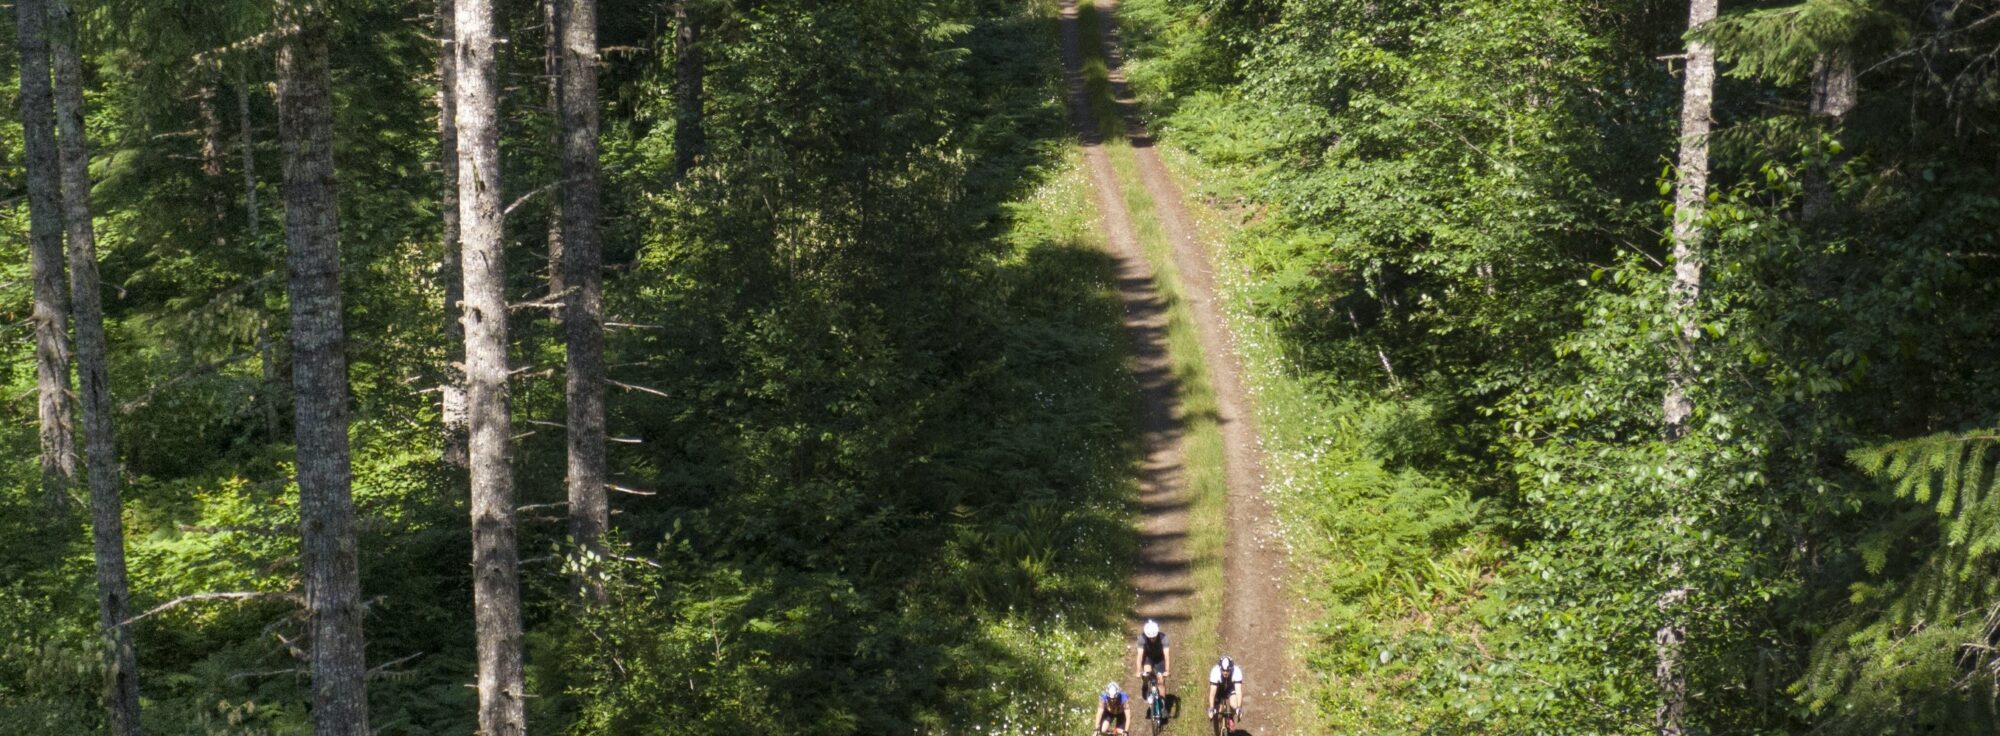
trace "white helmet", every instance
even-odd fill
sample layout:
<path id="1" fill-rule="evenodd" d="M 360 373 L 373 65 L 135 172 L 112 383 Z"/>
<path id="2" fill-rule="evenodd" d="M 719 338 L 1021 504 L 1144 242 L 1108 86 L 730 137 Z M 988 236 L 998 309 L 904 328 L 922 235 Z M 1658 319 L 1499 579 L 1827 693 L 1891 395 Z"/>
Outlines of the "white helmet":
<path id="1" fill-rule="evenodd" d="M 1103 695 L 1108 698 L 1116 698 L 1120 693 L 1120 687 L 1115 681 L 1106 683 Z"/>
<path id="2" fill-rule="evenodd" d="M 1226 654 L 1219 659 L 1218 666 L 1226 672 L 1233 669 L 1235 665 L 1234 659 Z"/>
<path id="3" fill-rule="evenodd" d="M 1157 638 L 1160 634 L 1160 627 L 1156 621 L 1152 620 L 1146 620 L 1141 630 L 1147 638 Z"/>

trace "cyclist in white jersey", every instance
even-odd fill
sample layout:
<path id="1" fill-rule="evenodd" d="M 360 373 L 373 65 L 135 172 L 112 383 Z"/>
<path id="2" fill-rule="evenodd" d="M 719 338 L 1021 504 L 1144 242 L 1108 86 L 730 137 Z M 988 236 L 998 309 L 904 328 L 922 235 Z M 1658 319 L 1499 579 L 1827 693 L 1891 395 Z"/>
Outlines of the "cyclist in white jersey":
<path id="1" fill-rule="evenodd" d="M 1225 702 L 1240 715 L 1242 710 L 1242 690 L 1243 674 L 1242 669 L 1231 657 L 1224 655 L 1211 669 L 1209 676 L 1209 716 L 1213 719 L 1218 708 Z"/>

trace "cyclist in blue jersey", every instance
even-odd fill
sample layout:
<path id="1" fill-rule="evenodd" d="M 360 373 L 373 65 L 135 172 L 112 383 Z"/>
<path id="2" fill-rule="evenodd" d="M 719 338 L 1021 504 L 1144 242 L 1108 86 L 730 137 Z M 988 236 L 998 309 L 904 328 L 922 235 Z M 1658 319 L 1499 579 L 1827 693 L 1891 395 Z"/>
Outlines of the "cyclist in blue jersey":
<path id="1" fill-rule="evenodd" d="M 1116 736 L 1125 736 L 1126 732 L 1128 696 L 1122 691 L 1116 682 L 1109 682 L 1099 694 L 1099 707 L 1094 718 L 1095 726 L 1094 734 Z"/>

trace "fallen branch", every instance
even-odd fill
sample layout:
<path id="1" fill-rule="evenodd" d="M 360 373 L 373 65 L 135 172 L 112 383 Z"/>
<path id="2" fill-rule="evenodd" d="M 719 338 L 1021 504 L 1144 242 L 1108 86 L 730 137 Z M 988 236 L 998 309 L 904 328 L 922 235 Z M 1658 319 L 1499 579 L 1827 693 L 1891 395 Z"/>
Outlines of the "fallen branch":
<path id="1" fill-rule="evenodd" d="M 610 490 L 631 495 L 646 496 L 652 496 L 657 495 L 657 492 L 651 491 L 647 491 L 625 487 L 620 485 L 607 483 L 606 487 Z"/>

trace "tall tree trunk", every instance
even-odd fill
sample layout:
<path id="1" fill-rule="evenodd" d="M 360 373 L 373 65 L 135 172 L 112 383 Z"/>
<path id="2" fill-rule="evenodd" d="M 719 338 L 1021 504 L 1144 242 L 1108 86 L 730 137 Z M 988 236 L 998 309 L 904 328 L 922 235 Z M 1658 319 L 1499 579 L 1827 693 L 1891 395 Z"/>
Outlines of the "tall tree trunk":
<path id="1" fill-rule="evenodd" d="M 82 89 L 82 72 L 74 14 L 68 0 L 52 0 L 48 5 L 64 218 L 67 227 L 69 272 L 84 429 L 100 619 L 105 638 L 106 698 L 114 735 L 137 736 L 141 731 L 138 675 L 132 630 L 122 623 L 130 616 L 129 586 L 123 533 L 118 464 L 108 372 L 108 346 L 103 321 L 93 227 Z"/>
<path id="2" fill-rule="evenodd" d="M 676 176 L 684 176 L 706 151 L 703 105 L 704 65 L 699 45 L 700 18 L 698 10 L 689 7 L 691 0 L 677 0 L 673 10 L 678 24 L 674 45 L 676 77 L 676 111 L 674 135 Z"/>
<path id="3" fill-rule="evenodd" d="M 547 83 L 547 109 L 550 122 L 549 151 L 558 152 L 559 160 L 564 147 L 564 88 L 562 50 L 564 0 L 542 0 L 546 44 L 544 62 L 544 70 Z M 563 264 L 564 238 L 562 192 L 568 182 L 558 181 L 548 212 L 546 239 L 547 254 L 545 279 L 551 299 L 558 299 L 565 289 Z M 561 313 L 559 308 L 551 312 L 560 323 Z M 558 171 L 564 166 L 559 163 Z"/>
<path id="4" fill-rule="evenodd" d="M 1674 343 L 1668 354 L 1667 385 L 1663 402 L 1665 440 L 1671 443 L 1685 436 L 1694 406 L 1688 392 L 1694 380 L 1694 346 L 1700 334 L 1697 306 L 1703 277 L 1702 225 L 1708 181 L 1708 150 L 1715 71 L 1714 51 L 1708 42 L 1695 40 L 1687 48 L 1673 231 L 1674 274 L 1666 307 L 1670 323 L 1675 328 Z M 1664 578 L 1671 587 L 1656 601 L 1663 621 L 1655 636 L 1656 678 L 1661 700 L 1656 716 L 1656 730 L 1662 736 L 1681 736 L 1685 731 L 1687 684 L 1683 663 L 1686 635 L 1684 620 L 1689 592 L 1681 578 L 1683 570 L 1677 561 L 1670 561 Z M 1717 17 L 1717 0 L 1690 0 L 1689 29 L 1698 28 Z"/>
<path id="5" fill-rule="evenodd" d="M 240 71 L 235 86 L 237 101 L 238 125 L 238 144 L 244 191 L 244 209 L 246 233 L 251 242 L 261 238 L 257 184 L 258 178 L 254 145 L 253 119 L 249 85 L 242 79 Z"/>
<path id="6" fill-rule="evenodd" d="M 255 143 L 250 86 L 238 70 L 234 84 L 238 122 L 238 145 L 243 188 L 243 202 L 246 239 L 253 244 L 261 240 L 261 223 Z M 280 397 L 276 348 L 271 338 L 270 317 L 261 310 L 257 339 L 262 375 L 262 402 L 266 433 L 275 440 L 281 432 L 279 409 Z M 259 288 L 259 300 L 264 300 L 263 288 Z"/>
<path id="7" fill-rule="evenodd" d="M 363 629 L 348 445 L 348 385 L 339 262 L 336 182 L 332 155 L 333 119 L 328 53 L 330 23 L 323 13 L 294 0 L 285 4 L 283 23 L 291 28 L 278 48 L 278 97 L 289 270 L 294 406 L 305 596 L 311 639 L 310 666 L 314 731 L 321 736 L 368 736 Z"/>
<path id="8" fill-rule="evenodd" d="M 30 223 L 29 238 L 33 296 L 32 322 L 35 331 L 41 476 L 44 492 L 52 507 L 68 509 L 67 489 L 75 483 L 78 457 L 74 443 L 72 411 L 69 399 L 69 347 L 67 335 L 59 174 L 54 133 L 54 117 L 46 30 L 47 16 L 45 0 L 17 0 L 16 8 L 21 77 L 19 96 L 24 138 Z"/>
<path id="9" fill-rule="evenodd" d="M 199 154 L 203 176 L 210 181 L 208 197 L 215 229 L 213 242 L 219 251 L 229 242 L 224 225 L 228 216 L 229 203 L 220 181 L 224 174 L 223 133 L 220 113 L 216 105 L 219 69 L 209 64 L 203 64 L 198 73 L 204 77 L 197 91 L 197 107 L 201 122 Z"/>
<path id="10" fill-rule="evenodd" d="M 1832 50 L 1822 54 L 1815 60 L 1811 76 L 1812 86 L 1810 113 L 1814 119 L 1830 128 L 1837 128 L 1858 102 L 1857 74 L 1851 54 L 1843 50 Z M 1804 175 L 1805 198 L 1802 219 L 1809 224 L 1817 223 L 1833 210 L 1834 203 L 1829 171 L 1843 159 L 1839 156 L 1832 156 L 1827 161 L 1808 166 Z"/>
<path id="11" fill-rule="evenodd" d="M 563 146 L 561 221 L 566 292 L 562 311 L 567 340 L 567 478 L 570 535 L 579 549 L 595 558 L 603 556 L 602 538 L 608 527 L 605 442 L 605 379 L 600 228 L 596 0 L 557 0 L 562 6 L 558 14 L 562 31 L 560 64 Z M 602 587 L 586 582 L 586 589 L 594 601 L 603 599 Z"/>
<path id="12" fill-rule="evenodd" d="M 205 78 L 197 91 L 197 110 L 202 123 L 199 152 L 203 176 L 219 179 L 224 173 L 222 146 L 222 127 L 220 115 L 215 103 L 217 86 L 213 78 Z M 204 66 L 200 73 L 207 77 L 214 71 L 212 67 Z"/>
<path id="13" fill-rule="evenodd" d="M 470 477 L 480 733 L 484 736 L 522 736 L 525 732 L 524 687 L 518 561 L 515 537 L 515 499 L 510 462 L 511 426 L 508 385 L 508 337 L 499 134 L 493 0 L 458 0 L 455 10 L 458 70 L 457 122 L 460 127 L 460 195 L 464 282 L 464 312 L 470 416 Z"/>
<path id="14" fill-rule="evenodd" d="M 459 186 L 459 147 L 456 117 L 458 73 L 455 32 L 454 0 L 438 0 L 437 11 L 441 47 L 437 61 L 440 150 L 442 189 L 440 208 L 442 223 L 442 252 L 439 272 L 444 296 L 445 333 L 447 344 L 446 378 L 440 390 L 441 402 L 443 462 L 451 467 L 464 468 L 468 466 L 467 429 L 468 419 L 466 403 L 464 371 L 464 326 L 462 320 L 463 280 L 460 239 Z"/>

